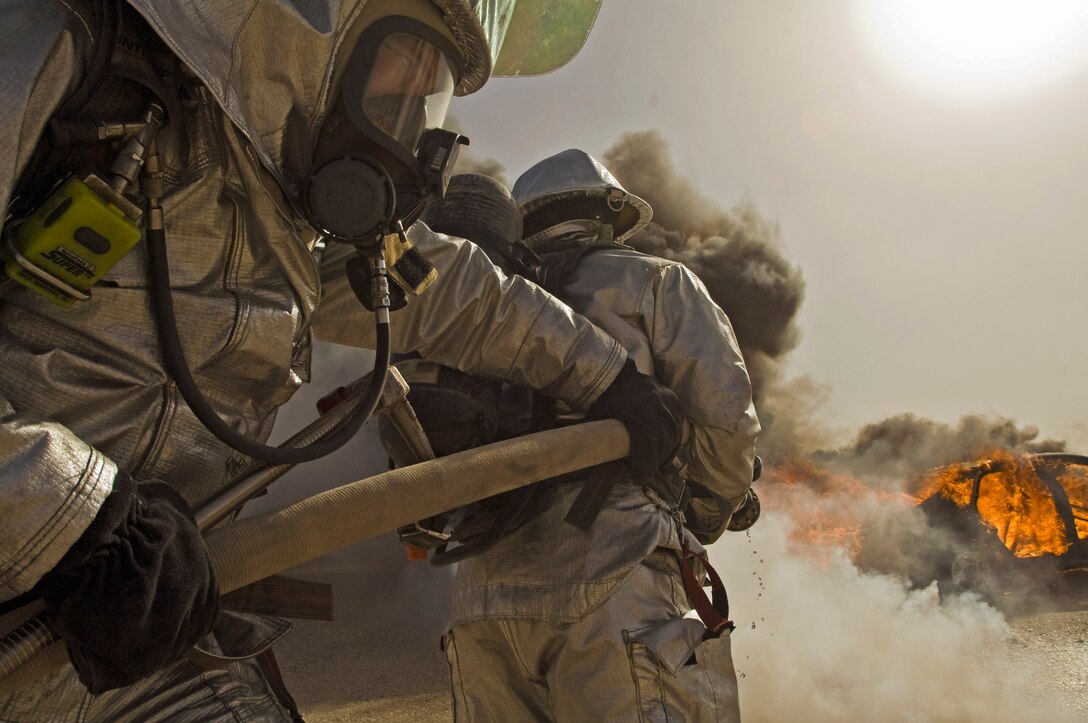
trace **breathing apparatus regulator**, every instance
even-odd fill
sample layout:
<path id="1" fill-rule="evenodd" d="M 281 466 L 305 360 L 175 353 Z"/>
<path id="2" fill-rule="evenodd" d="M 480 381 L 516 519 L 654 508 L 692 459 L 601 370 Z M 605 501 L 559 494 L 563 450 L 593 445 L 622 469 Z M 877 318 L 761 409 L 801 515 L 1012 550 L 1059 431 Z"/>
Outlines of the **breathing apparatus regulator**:
<path id="1" fill-rule="evenodd" d="M 369 291 L 385 274 L 378 259 L 384 259 L 393 282 L 389 287 L 388 312 L 406 304 L 406 294 L 419 294 L 438 275 L 429 262 L 412 246 L 404 230 L 417 220 L 430 199 L 443 197 L 460 146 L 469 142 L 464 136 L 440 128 L 458 78 L 463 72 L 456 46 L 436 29 L 416 18 L 395 15 L 381 18 L 364 29 L 337 75 L 338 91 L 317 136 L 305 192 L 306 214 L 311 225 L 329 242 L 352 245 L 356 253 L 347 265 L 347 277 L 353 290 L 367 309 L 375 310 Z"/>

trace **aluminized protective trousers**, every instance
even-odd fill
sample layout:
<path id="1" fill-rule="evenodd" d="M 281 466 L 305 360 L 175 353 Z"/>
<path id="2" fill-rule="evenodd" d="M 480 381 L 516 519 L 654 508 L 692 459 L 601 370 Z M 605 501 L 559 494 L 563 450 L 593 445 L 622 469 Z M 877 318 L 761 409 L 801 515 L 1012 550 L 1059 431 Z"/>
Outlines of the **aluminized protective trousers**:
<path id="1" fill-rule="evenodd" d="M 21 690 L 19 695 L 0 700 L 0 720 L 4 723 L 53 723 L 66 722 L 91 723 L 152 723 L 156 722 L 187 723 L 203 721 L 291 722 L 291 716 L 277 701 L 253 658 L 225 662 L 215 667 L 202 668 L 184 659 L 177 660 L 159 672 L 133 685 L 97 696 L 91 695 L 76 676 L 73 668 L 66 665 L 50 673 L 38 686 Z M 213 652 L 218 647 L 210 636 L 200 644 Z"/>
<path id="2" fill-rule="evenodd" d="M 455 722 L 499 722 L 535 720 L 567 722 L 596 721 L 714 721 L 736 723 L 740 721 L 737 679 L 731 655 L 730 633 L 703 641 L 704 625 L 696 618 L 684 617 L 687 603 L 675 552 L 662 547 L 643 560 L 605 602 L 582 620 L 575 622 L 505 619 L 487 619 L 455 625 L 442 640 L 450 670 Z"/>

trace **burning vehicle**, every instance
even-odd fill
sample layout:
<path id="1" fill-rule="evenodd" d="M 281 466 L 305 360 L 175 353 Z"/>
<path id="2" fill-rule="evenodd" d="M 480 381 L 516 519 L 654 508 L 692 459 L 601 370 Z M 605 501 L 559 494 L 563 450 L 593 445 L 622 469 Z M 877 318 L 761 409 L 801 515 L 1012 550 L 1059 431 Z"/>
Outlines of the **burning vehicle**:
<path id="1" fill-rule="evenodd" d="M 1088 456 L 1059 453 L 1019 453 L 1001 449 L 978 455 L 975 461 L 943 466 L 915 476 L 893 490 L 879 488 L 852 474 L 832 471 L 810 459 L 794 457 L 768 468 L 761 491 L 766 509 L 785 512 L 792 522 L 791 542 L 797 552 L 826 565 L 838 554 L 847 558 L 862 571 L 900 576 L 919 589 L 936 583 L 942 598 L 970 591 L 1005 613 L 1018 613 L 1043 607 L 1081 609 L 1088 607 Z"/>
<path id="2" fill-rule="evenodd" d="M 927 474 L 917 495 L 918 507 L 929 529 L 938 533 L 939 543 L 926 545 L 926 554 L 908 576 L 915 585 L 924 585 L 936 580 L 943 595 L 971 590 L 999 608 L 1017 608 L 1044 592 L 1052 598 L 1088 595 L 1088 456 L 1061 453 L 1017 454 L 1000 450 L 978 461 L 939 468 Z"/>

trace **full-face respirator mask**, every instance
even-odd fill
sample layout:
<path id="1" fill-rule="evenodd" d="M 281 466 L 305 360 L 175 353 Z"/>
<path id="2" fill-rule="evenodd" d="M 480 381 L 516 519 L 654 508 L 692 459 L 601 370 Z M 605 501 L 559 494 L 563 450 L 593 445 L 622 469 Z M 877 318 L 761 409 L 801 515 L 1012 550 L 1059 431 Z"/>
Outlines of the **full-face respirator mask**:
<path id="1" fill-rule="evenodd" d="M 464 137 L 440 128 L 461 71 L 458 51 L 446 37 L 421 22 L 408 17 L 394 16 L 379 20 L 363 31 L 342 70 L 340 87 L 318 135 L 312 159 L 312 170 L 305 193 L 306 208 L 310 223 L 328 239 L 351 244 L 364 249 L 376 246 L 384 235 L 410 226 L 421 214 L 429 198 L 443 197 L 460 145 L 469 142 Z"/>

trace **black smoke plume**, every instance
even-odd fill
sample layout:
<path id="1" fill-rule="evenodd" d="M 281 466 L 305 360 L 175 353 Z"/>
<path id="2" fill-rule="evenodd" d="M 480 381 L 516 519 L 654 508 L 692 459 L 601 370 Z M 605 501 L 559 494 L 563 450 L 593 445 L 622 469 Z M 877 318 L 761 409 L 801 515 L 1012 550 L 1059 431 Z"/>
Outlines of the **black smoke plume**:
<path id="1" fill-rule="evenodd" d="M 951 463 L 999 447 L 1018 452 L 1064 451 L 1064 442 L 1039 438 L 1036 427 L 1020 427 L 1010 419 L 967 415 L 953 426 L 903 413 L 861 428 L 852 444 L 832 449 L 835 432 L 820 420 L 818 410 L 829 390 L 807 377 L 786 377 L 780 365 L 802 339 L 796 317 L 804 300 L 805 282 L 801 270 L 786 258 L 781 228 L 747 199 L 727 210 L 705 196 L 673 165 L 667 141 L 654 130 L 625 133 L 602 155 L 604 164 L 627 190 L 645 199 L 654 210 L 653 222 L 628 242 L 638 250 L 684 263 L 704 282 L 715 302 L 726 312 L 732 322 L 752 379 L 758 411 L 764 428 L 758 447 L 766 462 L 801 454 L 838 471 L 865 476 L 867 480 L 903 478 L 935 466 Z"/>
<path id="2" fill-rule="evenodd" d="M 820 391 L 810 380 L 785 381 L 779 367 L 780 360 L 796 347 L 802 337 L 796 319 L 804 298 L 805 284 L 801 271 L 785 257 L 779 225 L 762 214 L 751 200 L 725 210 L 706 197 L 674 167 L 666 140 L 656 130 L 624 133 L 603 156 L 604 164 L 628 191 L 645 199 L 654 210 L 653 222 L 627 242 L 638 250 L 683 263 L 705 283 L 713 300 L 729 315 L 749 370 L 764 432 L 760 445 L 761 453 L 774 458 L 801 439 L 825 441 L 818 428 L 806 423 L 803 409 Z"/>
<path id="3" fill-rule="evenodd" d="M 1039 430 L 1032 426 L 1021 426 L 1011 419 L 976 415 L 964 415 L 955 426 L 907 414 L 898 415 L 861 427 L 851 443 L 833 451 L 820 451 L 812 454 L 813 461 L 831 469 L 865 478 L 870 485 L 892 488 L 899 481 L 913 477 L 933 468 L 973 459 L 999 448 L 1019 453 L 1064 452 L 1067 444 L 1063 441 L 1039 437 Z"/>

